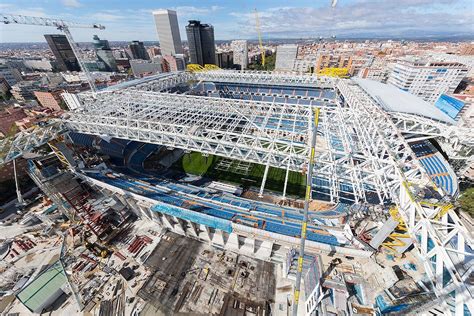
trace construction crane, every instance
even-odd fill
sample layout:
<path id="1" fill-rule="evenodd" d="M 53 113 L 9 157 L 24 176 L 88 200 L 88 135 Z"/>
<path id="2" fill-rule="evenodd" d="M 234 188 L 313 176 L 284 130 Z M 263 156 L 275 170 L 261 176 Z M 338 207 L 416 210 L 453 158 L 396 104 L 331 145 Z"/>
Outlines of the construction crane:
<path id="1" fill-rule="evenodd" d="M 306 188 L 304 206 L 303 221 L 301 229 L 300 243 L 295 285 L 293 298 L 292 315 L 297 316 L 298 314 L 298 305 L 300 294 L 301 282 L 303 271 L 303 265 L 305 245 L 307 231 L 307 227 L 309 220 L 308 210 L 312 192 L 311 184 L 312 184 L 314 164 L 315 160 L 315 152 L 317 132 L 318 128 L 319 120 L 320 108 L 313 108 L 314 116 L 314 121 L 312 133 L 311 143 L 311 147 L 308 164 L 308 168 L 306 172 Z"/>
<path id="2" fill-rule="evenodd" d="M 259 47 L 261 52 L 261 63 L 264 68 L 265 65 L 265 49 L 264 51 L 262 40 L 260 28 L 260 23 L 257 9 L 255 8 L 256 25 L 256 29 L 258 34 L 259 43 Z"/>
<path id="3" fill-rule="evenodd" d="M 1 19 L 4 24 L 22 24 L 26 25 L 49 26 L 55 27 L 64 33 L 79 64 L 81 69 L 84 73 L 91 89 L 94 94 L 97 90 L 95 83 L 90 73 L 82 60 L 80 56 L 80 52 L 79 48 L 76 43 L 75 43 L 69 30 L 69 28 L 90 28 L 102 30 L 106 28 L 99 24 L 91 24 L 93 25 L 74 23 L 76 22 L 70 22 L 58 19 L 54 19 L 39 17 L 18 15 L 6 14 L 0 13 Z"/>

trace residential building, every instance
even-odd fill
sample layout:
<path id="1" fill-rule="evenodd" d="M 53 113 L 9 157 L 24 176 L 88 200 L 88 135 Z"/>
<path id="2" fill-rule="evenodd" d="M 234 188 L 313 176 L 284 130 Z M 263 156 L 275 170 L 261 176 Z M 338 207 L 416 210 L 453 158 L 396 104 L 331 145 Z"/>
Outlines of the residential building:
<path id="1" fill-rule="evenodd" d="M 54 91 L 34 91 L 35 96 L 38 101 L 43 107 L 48 108 L 54 111 L 58 111 L 62 110 L 60 105 L 62 100 L 60 96 L 61 90 L 56 90 Z"/>
<path id="2" fill-rule="evenodd" d="M 153 14 L 159 39 L 160 44 L 161 52 L 163 56 L 170 55 L 183 54 L 183 49 L 180 35 L 179 28 L 176 11 L 170 10 L 161 10 L 153 11 Z"/>
<path id="3" fill-rule="evenodd" d="M 329 53 L 330 54 L 321 54 L 318 59 L 316 63 L 315 71 L 316 73 L 320 72 L 324 69 L 327 68 L 346 68 L 350 71 L 352 64 L 352 56 L 348 55 L 341 55 Z"/>
<path id="4" fill-rule="evenodd" d="M 11 88 L 9 84 L 8 83 L 5 78 L 1 77 L 0 78 L 0 98 L 5 99 L 7 98 L 9 91 Z"/>
<path id="5" fill-rule="evenodd" d="M 275 70 L 286 71 L 292 71 L 294 67 L 295 62 L 297 55 L 298 50 L 298 46 L 296 45 L 291 44 L 287 44 L 283 45 L 278 45 L 276 51 L 276 55 Z"/>
<path id="6" fill-rule="evenodd" d="M 463 55 L 474 55 L 474 43 L 467 43 L 463 45 L 460 51 L 460 54 Z"/>
<path id="7" fill-rule="evenodd" d="M 236 40 L 231 42 L 231 46 L 233 53 L 233 62 L 234 64 L 239 66 L 242 71 L 248 67 L 248 45 L 246 40 Z"/>
<path id="8" fill-rule="evenodd" d="M 57 34 L 48 34 L 44 35 L 47 42 L 54 56 L 55 56 L 58 68 L 61 71 L 81 71 L 80 66 L 74 53 L 65 35 Z"/>
<path id="9" fill-rule="evenodd" d="M 147 47 L 147 52 L 149 57 L 152 58 L 157 56 L 161 56 L 161 49 L 158 47 L 149 47 L 148 49 Z"/>
<path id="10" fill-rule="evenodd" d="M 313 73 L 314 71 L 317 59 L 317 56 L 313 55 L 308 55 L 301 57 L 297 57 L 294 61 L 293 70 L 297 72 L 303 73 L 307 73 L 308 72 Z"/>
<path id="11" fill-rule="evenodd" d="M 216 65 L 221 68 L 225 69 L 232 68 L 234 64 L 233 56 L 233 52 L 231 51 L 222 51 L 216 53 Z"/>
<path id="12" fill-rule="evenodd" d="M 22 80 L 22 78 L 20 72 L 16 69 L 12 67 L 8 64 L 6 62 L 4 63 L 0 63 L 0 77 L 5 79 L 10 86 L 12 86 L 18 82 Z"/>
<path id="13" fill-rule="evenodd" d="M 369 79 L 381 82 L 386 83 L 388 79 L 390 71 L 389 62 L 386 58 L 375 58 L 372 62 L 370 66 L 365 67 L 361 68 L 357 75 L 358 77 L 363 78 Z"/>
<path id="14" fill-rule="evenodd" d="M 168 55 L 163 56 L 163 60 L 162 62 L 163 68 L 163 72 L 169 72 L 182 71 L 186 69 L 186 65 L 185 58 L 183 54 L 178 54 L 174 56 Z"/>
<path id="15" fill-rule="evenodd" d="M 391 71 L 387 82 L 401 89 L 417 96 L 432 104 L 436 102 L 441 94 L 446 93 L 452 94 L 467 73 L 468 69 L 465 65 L 457 62 L 448 62 L 428 61 L 411 59 L 401 60 L 391 65 Z"/>
<path id="16" fill-rule="evenodd" d="M 374 57 L 372 56 L 353 56 L 350 68 L 348 68 L 348 74 L 351 76 L 356 76 L 360 73 L 362 69 L 372 64 Z"/>
<path id="17" fill-rule="evenodd" d="M 49 60 L 45 59 L 27 59 L 23 61 L 24 66 L 29 70 L 38 71 L 43 71 L 48 72 L 53 70 L 53 66 Z"/>
<path id="18" fill-rule="evenodd" d="M 119 71 L 126 71 L 131 68 L 130 64 L 130 60 L 127 58 L 116 58 L 116 61 L 117 67 Z"/>
<path id="19" fill-rule="evenodd" d="M 149 60 L 149 57 L 145 48 L 143 42 L 139 41 L 132 41 L 129 45 L 129 47 L 131 55 L 131 59 L 138 59 L 145 60 Z"/>
<path id="20" fill-rule="evenodd" d="M 438 53 L 430 53 L 427 58 L 430 60 L 442 61 L 449 62 L 455 62 L 463 64 L 468 68 L 468 72 L 466 75 L 467 77 L 474 78 L 474 54 L 470 55 L 458 55 L 454 54 Z"/>
<path id="21" fill-rule="evenodd" d="M 28 117 L 27 116 L 22 108 L 16 107 L 10 107 L 0 111 L 0 133 L 3 135 L 7 135 L 16 121 L 20 120 L 26 117 Z"/>
<path id="22" fill-rule="evenodd" d="M 213 26 L 206 24 L 201 24 L 200 21 L 194 20 L 190 20 L 188 25 L 186 26 L 186 30 L 189 48 L 190 62 L 193 64 L 198 64 L 202 66 L 206 64 L 216 64 L 215 54 L 215 50 L 214 31 Z"/>
<path id="23" fill-rule="evenodd" d="M 113 72 L 117 71 L 117 66 L 114 55 L 113 54 L 108 41 L 106 40 L 102 40 L 96 35 L 94 35 L 93 40 L 93 44 L 96 51 L 96 54 L 99 61 L 104 63 L 106 71 Z"/>
<path id="24" fill-rule="evenodd" d="M 131 60 L 130 63 L 132 71 L 135 77 L 139 78 L 144 76 L 153 74 L 160 73 L 163 71 L 162 64 L 146 60 Z"/>
<path id="25" fill-rule="evenodd" d="M 10 91 L 13 97 L 18 101 L 22 101 L 31 100 L 35 98 L 34 93 L 34 91 L 38 89 L 40 86 L 40 82 L 38 81 L 22 81 L 12 86 Z"/>

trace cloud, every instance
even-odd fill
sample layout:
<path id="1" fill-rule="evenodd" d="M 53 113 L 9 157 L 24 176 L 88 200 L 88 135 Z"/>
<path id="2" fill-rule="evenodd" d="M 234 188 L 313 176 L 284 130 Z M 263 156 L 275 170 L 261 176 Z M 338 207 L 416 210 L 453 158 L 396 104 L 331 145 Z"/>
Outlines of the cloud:
<path id="1" fill-rule="evenodd" d="M 259 12 L 262 36 L 267 37 L 309 37 L 337 35 L 342 36 L 362 35 L 373 36 L 412 36 L 419 32 L 429 33 L 456 32 L 468 32 L 474 18 L 473 10 L 457 10 L 452 7 L 462 5 L 463 1 L 447 0 L 403 0 L 391 1 L 369 0 L 360 0 L 354 3 L 339 5 L 335 8 L 328 7 L 298 7 L 290 6 L 270 8 Z M 255 25 L 255 17 L 254 13 L 233 12 L 229 14 L 236 18 L 240 35 L 255 37 L 255 29 L 244 26 Z"/>
<path id="2" fill-rule="evenodd" d="M 172 9 L 177 11 L 179 17 L 185 17 L 202 16 L 206 16 L 210 14 L 220 10 L 224 8 L 223 7 L 214 5 L 216 6 L 206 7 L 184 6 L 178 6 Z"/>
<path id="3" fill-rule="evenodd" d="M 0 3 L 0 8 L 1 10 L 6 9 L 12 7 L 12 4 L 4 3 Z"/>
<path id="4" fill-rule="evenodd" d="M 126 17 L 121 15 L 105 12 L 99 12 L 89 15 L 90 18 L 100 23 L 107 22 L 114 22 L 125 18 Z"/>
<path id="5" fill-rule="evenodd" d="M 61 0 L 62 4 L 67 7 L 74 8 L 78 8 L 82 6 L 82 4 L 77 0 Z"/>
<path id="6" fill-rule="evenodd" d="M 48 16 L 45 9 L 40 7 L 32 7 L 30 8 L 16 8 L 12 9 L 9 13 L 19 15 L 29 16 L 40 17 L 48 17 Z"/>

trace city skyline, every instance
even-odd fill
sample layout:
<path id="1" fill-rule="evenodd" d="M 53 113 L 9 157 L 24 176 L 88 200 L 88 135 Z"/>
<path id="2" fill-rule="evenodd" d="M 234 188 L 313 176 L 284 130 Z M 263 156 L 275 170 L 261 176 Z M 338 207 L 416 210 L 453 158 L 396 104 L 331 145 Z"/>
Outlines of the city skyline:
<path id="1" fill-rule="evenodd" d="M 297 5 L 288 6 L 284 1 L 244 1 L 234 4 L 215 1 L 202 1 L 200 7 L 191 1 L 181 1 L 178 6 L 172 1 L 162 1 L 158 4 L 150 1 L 143 1 L 139 3 L 118 3 L 111 1 L 96 3 L 79 0 L 37 1 L 22 0 L 14 2 L 5 2 L 0 5 L 0 11 L 6 13 L 56 18 L 83 23 L 100 23 L 106 26 L 106 30 L 100 31 L 98 35 L 112 41 L 129 41 L 137 39 L 144 41 L 157 41 L 158 37 L 152 12 L 161 9 L 177 10 L 181 39 L 185 38 L 185 26 L 190 19 L 196 19 L 214 25 L 216 40 L 249 39 L 256 39 L 254 8 L 259 11 L 262 35 L 264 39 L 329 37 L 335 35 L 339 37 L 388 37 L 401 38 L 470 35 L 474 34 L 474 26 L 471 22 L 474 18 L 474 2 L 466 0 L 440 0 L 436 1 L 420 0 L 415 1 L 403 0 L 395 3 L 384 1 L 358 0 L 338 1 L 336 8 L 331 8 L 330 1 L 298 1 Z M 0 43 L 17 42 L 44 42 L 43 34 L 52 32 L 49 27 L 29 27 L 12 25 L 2 26 L 0 36 Z M 73 33 L 77 41 L 92 41 L 88 30 L 75 29 Z"/>

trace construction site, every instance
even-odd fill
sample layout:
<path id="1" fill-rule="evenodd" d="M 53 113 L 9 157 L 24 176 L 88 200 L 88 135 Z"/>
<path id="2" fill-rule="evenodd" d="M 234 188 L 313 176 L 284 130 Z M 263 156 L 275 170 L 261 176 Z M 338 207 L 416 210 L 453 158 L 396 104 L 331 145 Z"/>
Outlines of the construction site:
<path id="1" fill-rule="evenodd" d="M 372 80 L 308 74 L 222 70 L 210 65 L 132 80 L 98 91 L 91 85 L 91 91 L 63 95 L 69 111 L 43 126 L 24 131 L 0 141 L 1 164 L 26 158 L 28 174 L 42 193 L 34 203 L 24 203 L 20 213 L 1 225 L 0 312 L 9 315 L 43 314 L 58 315 L 324 315 L 471 315 L 474 311 L 472 279 L 473 249 L 469 223 L 457 215 L 453 206 L 459 194 L 457 171 L 449 162 L 474 145 L 474 131 L 456 126 L 447 115 L 407 92 Z"/>

